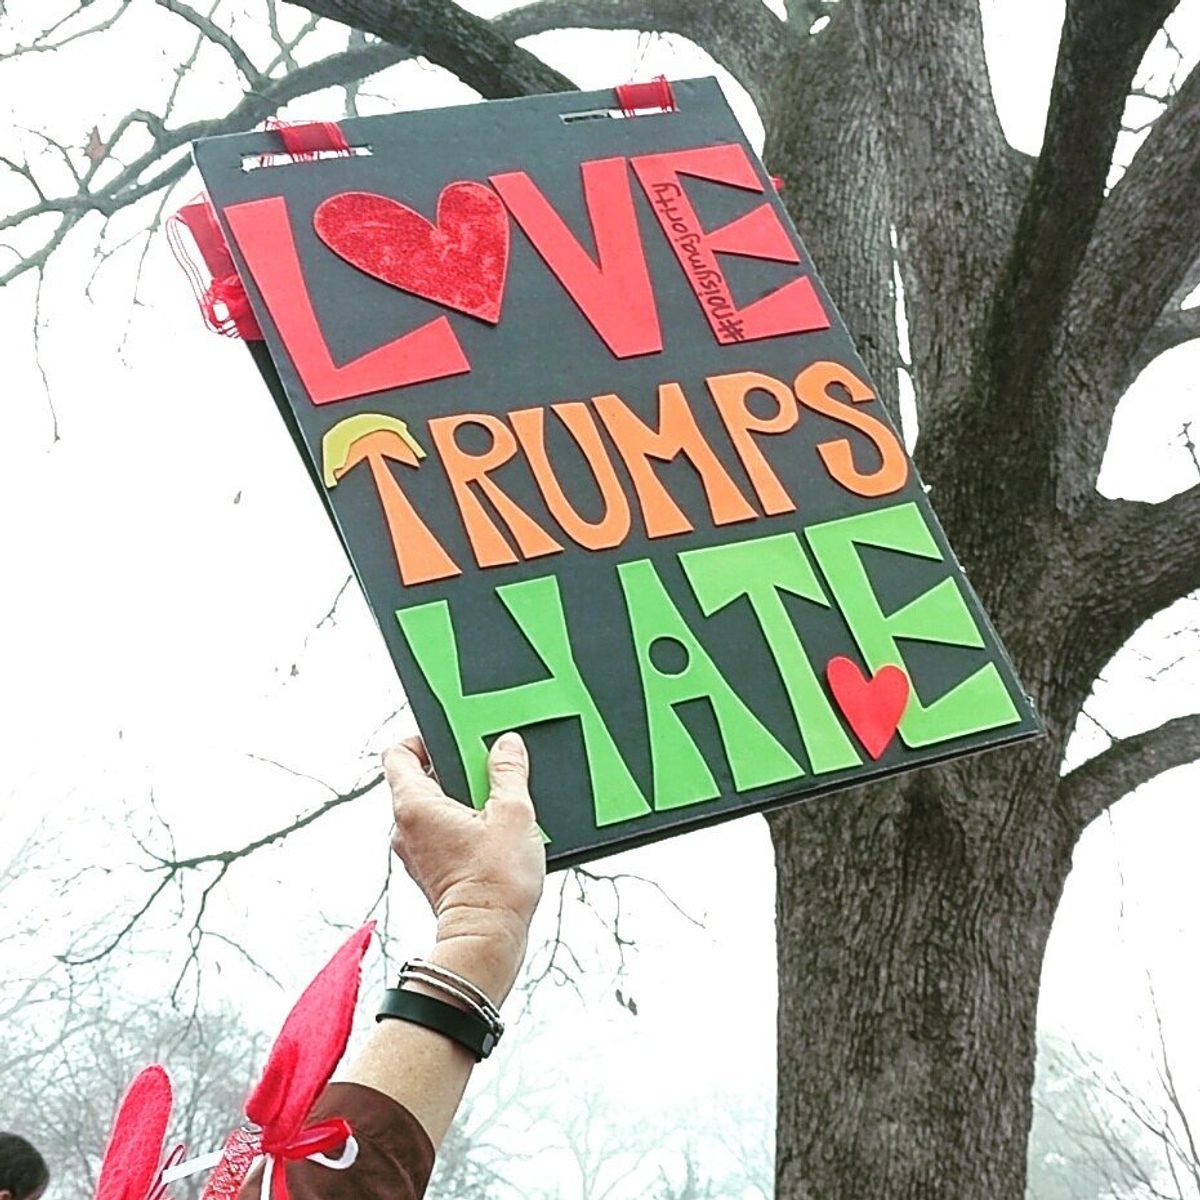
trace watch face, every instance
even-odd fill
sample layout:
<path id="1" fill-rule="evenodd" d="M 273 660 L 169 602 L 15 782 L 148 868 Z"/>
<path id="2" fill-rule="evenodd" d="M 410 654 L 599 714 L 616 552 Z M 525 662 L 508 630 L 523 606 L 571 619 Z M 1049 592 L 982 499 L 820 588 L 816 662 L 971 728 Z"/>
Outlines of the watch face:
<path id="1" fill-rule="evenodd" d="M 489 1032 L 484 1037 L 481 1044 L 481 1052 L 483 1056 L 489 1055 L 494 1048 L 497 1040 L 493 1034 Z"/>

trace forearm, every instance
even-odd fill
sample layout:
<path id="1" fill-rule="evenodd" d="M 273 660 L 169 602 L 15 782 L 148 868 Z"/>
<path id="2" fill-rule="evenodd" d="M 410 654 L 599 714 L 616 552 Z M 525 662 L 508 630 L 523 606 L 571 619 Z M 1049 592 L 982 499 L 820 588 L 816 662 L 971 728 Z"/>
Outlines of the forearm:
<path id="1" fill-rule="evenodd" d="M 345 1076 L 346 1080 L 372 1087 L 400 1103 L 418 1119 L 436 1149 L 442 1141 L 458 1107 L 476 1059 L 465 1047 L 444 1035 L 404 1020 L 386 1019 L 380 1022 Z M 524 929 L 485 929 L 453 912 L 447 912 L 439 922 L 437 942 L 427 958 L 475 983 L 499 1007 L 511 989 L 525 954 Z M 421 991 L 453 1004 L 451 997 L 416 982 L 405 987 Z"/>

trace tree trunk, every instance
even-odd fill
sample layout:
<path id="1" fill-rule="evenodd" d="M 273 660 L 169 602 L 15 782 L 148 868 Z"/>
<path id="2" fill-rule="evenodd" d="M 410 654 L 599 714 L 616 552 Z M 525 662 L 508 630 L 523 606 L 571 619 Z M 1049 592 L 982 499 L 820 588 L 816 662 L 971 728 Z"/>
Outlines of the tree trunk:
<path id="1" fill-rule="evenodd" d="M 894 401 L 898 354 L 890 226 L 895 223 L 913 322 L 913 366 L 924 420 L 917 456 L 935 508 L 1050 727 L 1042 741 L 960 761 L 778 812 L 769 817 L 777 866 L 778 1012 L 777 1197 L 781 1200 L 1024 1200 L 1041 963 L 1079 825 L 1053 809 L 1063 751 L 1098 664 L 1070 644 L 1079 634 L 1070 599 L 1081 571 L 1047 492 L 1046 452 L 1023 444 L 1028 430 L 992 431 L 984 408 L 972 455 L 962 454 L 964 417 L 993 386 L 982 333 L 1018 214 L 1025 168 L 970 105 L 943 105 L 959 164 L 948 167 L 934 144 L 937 133 L 914 99 L 888 109 L 886 91 L 906 66 L 888 66 L 866 21 L 835 20 L 794 72 L 782 80 L 767 119 L 766 162 L 788 182 L 784 196 L 886 402 Z M 983 61 L 978 15 L 959 5 L 960 22 L 925 17 L 895 33 L 939 42 L 909 57 L 909 69 L 921 73 L 940 55 L 955 96 L 981 83 L 957 78 Z M 951 204 L 952 170 L 990 186 Z"/>
<path id="2" fill-rule="evenodd" d="M 1006 826 L 1005 816 L 1053 790 L 1043 774 L 1049 755 L 1045 745 L 933 769 L 839 797 L 799 805 L 770 818 L 776 852 L 779 974 L 777 1196 L 790 1200 L 1022 1200 L 1035 1053 L 1035 1023 L 1042 956 L 1069 863 L 1071 837 L 1037 843 Z"/>

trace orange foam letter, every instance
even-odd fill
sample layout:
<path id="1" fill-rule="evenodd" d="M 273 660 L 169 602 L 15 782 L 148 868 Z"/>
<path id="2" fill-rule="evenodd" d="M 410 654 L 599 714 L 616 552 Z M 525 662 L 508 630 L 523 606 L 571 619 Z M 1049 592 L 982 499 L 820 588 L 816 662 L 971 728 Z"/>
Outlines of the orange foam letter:
<path id="1" fill-rule="evenodd" d="M 383 414 L 363 413 L 342 420 L 325 432 L 322 442 L 322 468 L 325 485 L 330 488 L 336 487 L 345 474 L 365 460 L 369 464 L 391 538 L 400 576 L 406 586 L 459 575 L 461 571 L 415 511 L 388 466 L 389 459 L 416 468 L 426 453 L 410 435 L 404 422 Z"/>
<path id="2" fill-rule="evenodd" d="M 797 375 L 794 385 L 795 393 L 801 404 L 822 415 L 858 430 L 870 440 L 881 459 L 879 467 L 872 472 L 860 472 L 855 465 L 849 439 L 841 438 L 820 443 L 817 449 L 828 471 L 838 483 L 860 496 L 875 497 L 896 492 L 904 486 L 908 471 L 908 460 L 896 436 L 886 424 L 865 412 L 855 409 L 853 405 L 875 400 L 876 396 L 866 384 L 842 364 L 825 361 L 812 364 Z M 847 404 L 829 394 L 829 387 L 839 385 L 848 391 L 853 404 Z"/>
<path id="3" fill-rule="evenodd" d="M 750 478 L 766 515 L 777 515 L 795 511 L 795 505 L 766 460 L 751 434 L 755 432 L 781 434 L 791 430 L 797 422 L 799 410 L 793 392 L 779 380 L 759 372 L 748 371 L 710 377 L 706 381 L 736 450 Z M 765 391 L 773 397 L 778 405 L 778 412 L 770 418 L 757 418 L 749 409 L 746 398 L 755 390 Z"/>
<path id="4" fill-rule="evenodd" d="M 515 539 L 522 557 L 528 559 L 560 552 L 563 548 L 552 538 L 489 477 L 489 473 L 510 460 L 519 449 L 512 432 L 502 420 L 488 414 L 457 414 L 430 420 L 429 427 L 453 489 L 463 522 L 479 566 L 484 568 L 515 563 L 517 558 L 501 532 L 471 489 L 471 484 L 477 484 L 505 523 Z M 479 455 L 467 453 L 457 443 L 455 434 L 459 426 L 475 424 L 488 431 L 493 441 L 489 449 Z"/>
<path id="5" fill-rule="evenodd" d="M 617 547 L 629 533 L 631 522 L 630 507 L 615 469 L 601 438 L 593 416 L 584 403 L 573 401 L 552 405 L 553 410 L 569 431 L 584 456 L 604 503 L 604 515 L 597 523 L 584 520 L 567 498 L 547 454 L 545 440 L 544 409 L 540 407 L 511 412 L 509 418 L 549 510 L 565 533 L 581 546 L 593 551 Z"/>
<path id="6" fill-rule="evenodd" d="M 714 523 L 720 525 L 756 519 L 757 515 L 719 461 L 697 425 L 681 387 L 674 381 L 659 385 L 659 418 L 657 431 L 640 420 L 618 396 L 611 394 L 595 397 L 593 402 L 624 460 L 634 483 L 649 538 L 657 538 L 691 531 L 693 527 L 660 482 L 648 460 L 653 458 L 666 463 L 683 454 L 697 472 L 706 494 Z"/>

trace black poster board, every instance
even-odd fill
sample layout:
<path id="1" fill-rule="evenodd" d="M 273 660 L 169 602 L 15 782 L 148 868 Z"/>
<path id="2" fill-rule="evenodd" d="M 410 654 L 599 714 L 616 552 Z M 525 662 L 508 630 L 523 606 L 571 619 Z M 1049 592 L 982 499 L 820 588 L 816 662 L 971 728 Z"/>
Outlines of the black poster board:
<path id="1" fill-rule="evenodd" d="M 195 155 L 266 343 L 255 354 L 340 534 L 402 680 L 446 791 L 483 803 L 486 747 L 499 732 L 517 727 L 531 745 L 534 796 L 552 866 L 566 865 L 700 825 L 1038 734 L 1039 721 L 958 564 L 834 306 L 714 79 L 674 83 L 676 110 L 621 117 L 609 92 L 556 95 L 342 121 L 351 154 L 280 164 L 275 134 L 232 135 L 198 142 Z"/>

